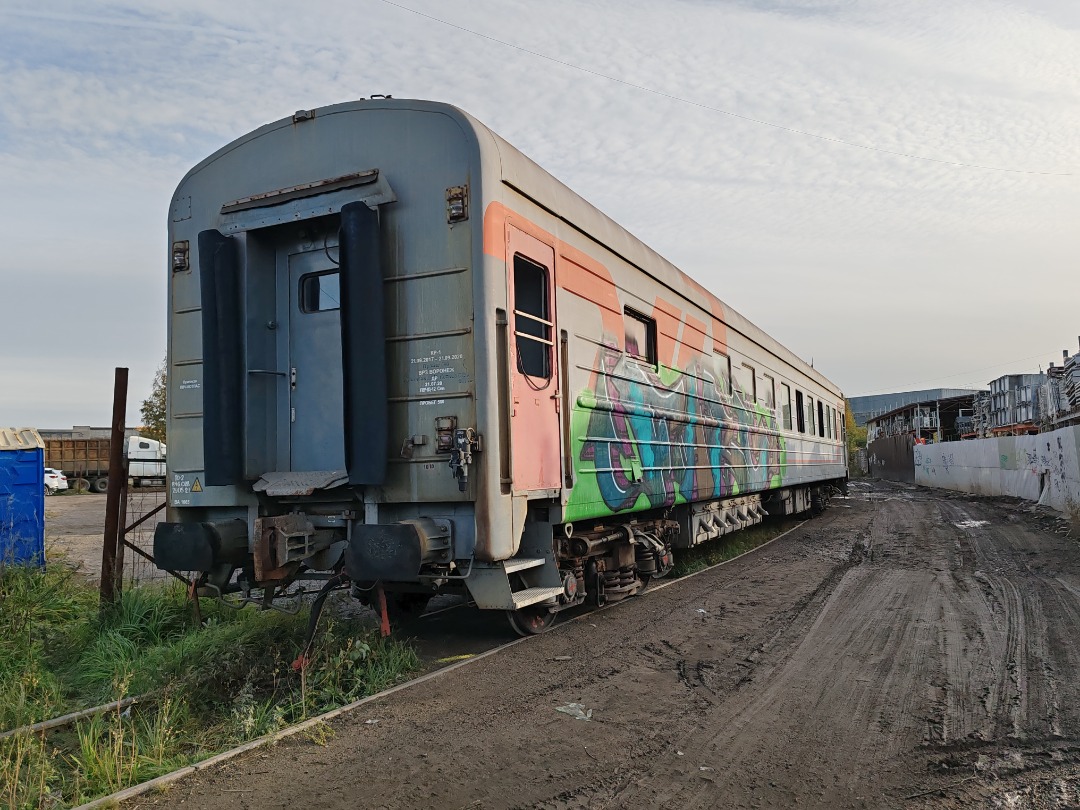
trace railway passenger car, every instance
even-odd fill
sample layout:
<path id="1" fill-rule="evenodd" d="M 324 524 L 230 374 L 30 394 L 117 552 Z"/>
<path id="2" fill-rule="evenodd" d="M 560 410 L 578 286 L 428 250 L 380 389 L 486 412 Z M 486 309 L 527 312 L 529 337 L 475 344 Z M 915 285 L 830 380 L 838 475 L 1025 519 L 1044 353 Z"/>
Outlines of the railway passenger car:
<path id="1" fill-rule="evenodd" d="M 169 512 L 154 538 L 160 567 L 200 572 L 201 592 L 270 600 L 299 578 L 348 577 L 359 596 L 382 590 L 396 609 L 416 609 L 438 591 L 464 591 L 479 608 L 505 610 L 519 633 L 540 632 L 562 608 L 625 598 L 671 568 L 673 552 L 758 522 L 768 513 L 794 514 L 820 506 L 830 488 L 847 480 L 842 392 L 835 385 L 465 112 L 442 103 L 376 98 L 304 111 L 260 128 L 215 152 L 186 175 L 172 200 L 169 228 Z"/>

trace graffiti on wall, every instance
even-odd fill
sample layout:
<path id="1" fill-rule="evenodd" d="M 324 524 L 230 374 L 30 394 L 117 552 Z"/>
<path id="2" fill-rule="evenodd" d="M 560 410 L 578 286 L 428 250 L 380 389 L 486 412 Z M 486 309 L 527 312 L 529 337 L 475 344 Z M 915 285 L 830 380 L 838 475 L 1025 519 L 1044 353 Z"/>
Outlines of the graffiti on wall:
<path id="1" fill-rule="evenodd" d="M 917 484 L 992 496 L 1004 495 L 1025 498 L 1064 511 L 1080 499 L 1080 427 L 1068 427 L 1035 436 L 989 438 L 943 443 L 916 454 L 915 480 Z"/>
<path id="2" fill-rule="evenodd" d="M 661 365 L 659 370 L 628 357 L 610 340 L 598 350 L 594 387 L 579 394 L 572 422 L 576 453 L 577 480 L 566 509 L 566 519 L 645 508 L 661 508 L 688 501 L 723 497 L 782 486 L 788 454 L 773 411 L 755 402 L 718 370 L 696 359 L 681 371 Z"/>

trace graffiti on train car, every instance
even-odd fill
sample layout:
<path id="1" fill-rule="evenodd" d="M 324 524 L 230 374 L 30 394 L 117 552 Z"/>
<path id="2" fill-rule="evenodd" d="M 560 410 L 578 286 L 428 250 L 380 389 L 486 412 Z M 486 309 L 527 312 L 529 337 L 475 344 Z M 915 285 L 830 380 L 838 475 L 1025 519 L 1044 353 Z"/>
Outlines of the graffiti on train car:
<path id="1" fill-rule="evenodd" d="M 748 400 L 737 386 L 728 394 L 729 381 L 716 370 L 695 359 L 683 370 L 660 365 L 658 370 L 627 357 L 611 340 L 598 350 L 594 388 L 578 395 L 573 417 L 573 434 L 580 447 L 575 459 L 576 481 L 564 514 L 567 520 L 640 509 L 661 508 L 688 501 L 724 497 L 781 486 L 786 464 L 786 448 L 773 412 Z"/>

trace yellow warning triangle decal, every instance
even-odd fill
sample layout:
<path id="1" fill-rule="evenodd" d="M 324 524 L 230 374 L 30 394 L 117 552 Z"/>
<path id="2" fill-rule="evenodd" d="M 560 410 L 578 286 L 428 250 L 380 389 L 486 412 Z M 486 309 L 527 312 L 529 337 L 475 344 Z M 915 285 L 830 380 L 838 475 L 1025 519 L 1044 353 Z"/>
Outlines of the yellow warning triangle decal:
<path id="1" fill-rule="evenodd" d="M 204 490 L 198 478 L 196 478 L 193 483 L 191 491 L 194 492 L 200 492 Z"/>

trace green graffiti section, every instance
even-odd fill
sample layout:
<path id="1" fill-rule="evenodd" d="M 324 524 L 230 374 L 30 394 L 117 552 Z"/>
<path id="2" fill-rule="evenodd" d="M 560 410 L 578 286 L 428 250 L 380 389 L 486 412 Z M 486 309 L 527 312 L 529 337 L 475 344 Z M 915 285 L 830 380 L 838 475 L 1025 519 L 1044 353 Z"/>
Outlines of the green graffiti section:
<path id="1" fill-rule="evenodd" d="M 598 351 L 595 387 L 579 392 L 573 404 L 571 416 L 571 456 L 575 465 L 575 482 L 563 516 L 568 521 L 667 507 L 680 503 L 721 498 L 781 487 L 786 469 L 788 452 L 772 411 L 754 402 L 736 387 L 728 395 L 729 381 L 715 370 L 698 363 L 684 370 L 662 366 L 658 370 L 627 357 L 615 347 L 604 346 Z"/>

